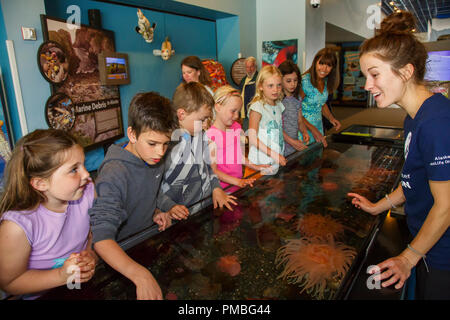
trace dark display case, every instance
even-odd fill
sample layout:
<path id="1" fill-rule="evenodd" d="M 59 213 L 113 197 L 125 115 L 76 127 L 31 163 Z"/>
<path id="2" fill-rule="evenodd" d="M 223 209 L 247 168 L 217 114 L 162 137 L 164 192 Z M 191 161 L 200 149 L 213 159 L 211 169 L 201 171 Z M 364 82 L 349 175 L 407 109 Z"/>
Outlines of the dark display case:
<path id="1" fill-rule="evenodd" d="M 165 299 L 246 299 L 344 299 L 348 296 L 357 280 L 365 270 L 361 270 L 371 245 L 386 215 L 372 216 L 353 207 L 346 193 L 354 191 L 374 201 L 384 196 L 397 183 L 403 160 L 403 150 L 395 145 L 373 146 L 332 142 L 325 150 L 319 144 L 309 147 L 307 151 L 294 156 L 276 175 L 263 177 L 256 182 L 253 188 L 246 188 L 236 193 L 238 204 L 233 211 L 214 209 L 210 205 L 185 221 L 179 222 L 168 229 L 145 240 L 127 250 L 130 257 L 150 270 L 159 283 Z M 136 299 L 135 287 L 133 283 L 106 265 L 98 264 L 94 278 L 77 291 L 61 287 L 50 291 L 41 299 Z"/>
<path id="2" fill-rule="evenodd" d="M 340 142 L 359 144 L 378 145 L 397 145 L 401 147 L 403 146 L 404 140 L 403 129 L 401 128 L 382 126 L 374 126 L 354 124 L 338 133 L 333 134 L 333 141 Z"/>

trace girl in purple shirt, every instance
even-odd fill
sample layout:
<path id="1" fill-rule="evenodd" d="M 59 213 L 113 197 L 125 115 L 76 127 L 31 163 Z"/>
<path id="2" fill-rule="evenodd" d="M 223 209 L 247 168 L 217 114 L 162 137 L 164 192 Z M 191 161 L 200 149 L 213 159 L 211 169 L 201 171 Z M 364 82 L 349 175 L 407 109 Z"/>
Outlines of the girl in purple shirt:
<path id="1" fill-rule="evenodd" d="M 94 275 L 96 256 L 90 245 L 90 232 L 88 210 L 92 205 L 94 194 L 93 184 L 84 166 L 84 153 L 82 148 L 72 136 L 61 130 L 36 130 L 19 140 L 7 165 L 5 189 L 0 200 L 0 288 L 10 294 L 19 295 L 27 294 L 26 298 L 35 298 L 48 289 L 63 285 L 75 285 L 88 281 Z"/>

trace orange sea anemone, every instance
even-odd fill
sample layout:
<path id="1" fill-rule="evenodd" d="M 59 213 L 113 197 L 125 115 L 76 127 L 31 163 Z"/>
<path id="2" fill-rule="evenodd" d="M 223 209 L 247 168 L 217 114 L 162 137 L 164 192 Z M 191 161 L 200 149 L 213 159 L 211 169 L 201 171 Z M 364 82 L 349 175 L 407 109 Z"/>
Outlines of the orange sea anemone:
<path id="1" fill-rule="evenodd" d="M 237 275 L 241 272 L 241 266 L 237 256 L 232 255 L 228 255 L 220 258 L 217 263 L 217 266 L 220 271 L 229 275 L 233 277 Z"/>
<path id="2" fill-rule="evenodd" d="M 324 181 L 321 185 L 321 186 L 324 190 L 325 191 L 335 191 L 339 189 L 339 185 L 337 183 L 329 181 Z"/>
<path id="3" fill-rule="evenodd" d="M 327 234 L 330 234 L 334 238 L 335 238 L 344 232 L 344 226 L 329 216 L 325 216 L 320 214 L 307 213 L 298 221 L 297 228 L 304 236 L 311 237 L 317 237 L 326 238 Z"/>
<path id="4" fill-rule="evenodd" d="M 285 264 L 284 269 L 278 278 L 286 279 L 289 283 L 298 284 L 303 288 L 301 292 L 305 291 L 314 298 L 322 299 L 331 297 L 333 290 L 327 285 L 329 281 L 341 281 L 349 268 L 353 260 L 356 255 L 356 251 L 351 247 L 339 242 L 335 243 L 332 237 L 328 235 L 327 239 L 315 238 L 310 238 L 292 239 L 278 250 L 275 262 L 278 267 Z"/>

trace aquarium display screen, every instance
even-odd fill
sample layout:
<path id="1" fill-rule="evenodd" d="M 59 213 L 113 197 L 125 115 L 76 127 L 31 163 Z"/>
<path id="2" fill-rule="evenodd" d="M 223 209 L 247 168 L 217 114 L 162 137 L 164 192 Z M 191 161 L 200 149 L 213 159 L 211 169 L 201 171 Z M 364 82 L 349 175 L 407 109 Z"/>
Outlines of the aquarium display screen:
<path id="1" fill-rule="evenodd" d="M 427 71 L 425 77 L 426 80 L 431 81 L 450 81 L 450 51 L 429 51 L 428 54 L 428 59 L 426 67 Z"/>
<path id="2" fill-rule="evenodd" d="M 106 62 L 107 78 L 110 79 L 127 79 L 127 75 L 126 62 L 125 58 L 107 57 L 106 58 Z"/>

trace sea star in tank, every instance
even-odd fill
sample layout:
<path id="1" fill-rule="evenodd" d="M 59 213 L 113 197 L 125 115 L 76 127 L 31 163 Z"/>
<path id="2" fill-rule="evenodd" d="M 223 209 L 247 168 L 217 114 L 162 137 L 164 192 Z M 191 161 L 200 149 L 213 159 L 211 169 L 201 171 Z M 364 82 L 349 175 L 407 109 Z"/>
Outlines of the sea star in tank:
<path id="1" fill-rule="evenodd" d="M 298 220 L 297 228 L 304 236 L 311 237 L 318 237 L 325 238 L 329 233 L 334 239 L 340 235 L 344 232 L 344 226 L 331 217 L 320 214 L 307 213 L 303 217 Z"/>
<path id="2" fill-rule="evenodd" d="M 356 254 L 354 248 L 338 242 L 335 243 L 331 236 L 327 236 L 326 240 L 318 237 L 312 238 L 290 239 L 287 244 L 283 246 L 278 250 L 275 262 L 278 267 L 285 264 L 284 269 L 278 278 L 286 279 L 289 283 L 296 284 L 303 288 L 300 293 L 305 291 L 314 298 L 319 299 L 331 298 L 333 291 L 330 287 L 334 281 L 341 281 L 348 270 Z"/>

